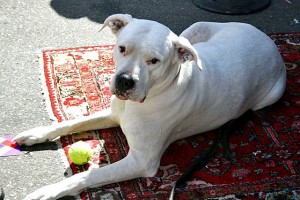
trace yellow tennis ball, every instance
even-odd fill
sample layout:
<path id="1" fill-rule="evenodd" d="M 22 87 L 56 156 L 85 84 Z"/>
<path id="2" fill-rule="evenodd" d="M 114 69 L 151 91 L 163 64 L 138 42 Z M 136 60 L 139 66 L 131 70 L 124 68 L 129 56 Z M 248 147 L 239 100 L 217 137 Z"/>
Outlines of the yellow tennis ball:
<path id="1" fill-rule="evenodd" d="M 72 144 L 68 152 L 70 158 L 73 163 L 79 165 L 83 165 L 87 163 L 91 158 L 93 154 L 93 152 L 89 144 L 86 143 L 82 141 L 75 142 L 77 143 Z"/>

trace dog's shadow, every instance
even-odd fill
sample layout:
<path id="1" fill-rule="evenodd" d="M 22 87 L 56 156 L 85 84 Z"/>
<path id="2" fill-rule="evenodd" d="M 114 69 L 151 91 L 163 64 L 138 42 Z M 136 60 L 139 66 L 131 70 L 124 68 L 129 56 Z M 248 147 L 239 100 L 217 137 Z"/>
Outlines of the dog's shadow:
<path id="1" fill-rule="evenodd" d="M 20 147 L 20 150 L 23 152 L 32 152 L 39 151 L 54 150 L 58 150 L 58 146 L 56 142 L 52 141 L 54 142 L 47 142 L 43 143 L 35 144 L 31 146 L 24 146 L 24 145 Z"/>
<path id="2" fill-rule="evenodd" d="M 148 19 L 160 22 L 168 26 L 172 30 L 176 33 L 181 33 L 188 25 L 192 24 L 197 21 L 201 18 L 203 21 L 203 12 L 211 17 L 217 15 L 203 10 L 194 5 L 192 1 L 146 1 L 134 0 L 130 1 L 116 0 L 84 0 L 86 1 L 78 0 L 52 0 L 49 5 L 60 15 L 67 18 L 72 19 L 79 19 L 85 17 L 95 22 L 102 24 L 106 18 L 110 15 L 118 13 L 127 13 L 137 18 L 141 18 Z M 180 15 L 181 12 L 188 13 L 193 13 L 193 15 Z"/>

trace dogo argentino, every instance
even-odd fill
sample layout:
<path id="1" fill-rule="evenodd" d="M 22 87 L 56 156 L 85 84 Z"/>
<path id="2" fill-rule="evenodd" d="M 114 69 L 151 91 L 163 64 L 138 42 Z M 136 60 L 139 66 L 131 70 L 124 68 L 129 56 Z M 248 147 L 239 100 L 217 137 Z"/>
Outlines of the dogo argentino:
<path id="1" fill-rule="evenodd" d="M 75 195 L 87 188 L 91 188 L 139 177 L 150 177 L 155 175 L 160 164 L 160 159 L 165 149 L 175 140 L 217 128 L 230 120 L 237 118 L 248 110 L 257 110 L 274 103 L 281 97 L 285 89 L 286 81 L 286 73 L 284 64 L 275 44 L 269 37 L 251 25 L 240 23 L 219 23 L 203 22 L 195 23 L 178 36 L 165 26 L 154 21 L 138 19 L 126 14 L 118 14 L 108 17 L 105 21 L 103 27 L 109 27 L 117 38 L 114 54 L 116 72 L 111 82 L 110 90 L 113 95 L 111 102 L 111 108 L 86 117 L 54 124 L 50 126 L 35 128 L 21 133 L 15 137 L 15 141 L 22 145 L 31 145 L 51 140 L 64 135 L 76 132 L 120 126 L 126 137 L 130 148 L 128 155 L 123 159 L 115 163 L 96 169 L 77 174 L 60 182 L 40 188 L 27 196 L 25 200 L 48 199 L 55 199 L 68 195 Z"/>

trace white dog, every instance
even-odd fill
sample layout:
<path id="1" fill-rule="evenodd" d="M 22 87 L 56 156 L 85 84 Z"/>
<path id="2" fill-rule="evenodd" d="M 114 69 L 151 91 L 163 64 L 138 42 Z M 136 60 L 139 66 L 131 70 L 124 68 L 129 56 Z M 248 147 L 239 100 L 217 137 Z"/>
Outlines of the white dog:
<path id="1" fill-rule="evenodd" d="M 120 126 L 127 138 L 130 150 L 127 156 L 118 162 L 93 170 L 77 174 L 58 183 L 44 187 L 27 196 L 26 200 L 39 199 L 54 199 L 67 195 L 75 195 L 85 189 L 139 177 L 150 177 L 155 175 L 160 164 L 160 158 L 166 148 L 175 140 L 217 128 L 232 119 L 238 118 L 247 110 L 256 110 L 274 103 L 281 97 L 285 89 L 286 79 L 285 67 L 277 48 L 271 39 L 259 30 L 248 24 L 236 23 L 221 23 L 199 22 L 186 29 L 179 37 L 162 24 L 153 21 L 136 19 L 124 14 L 117 14 L 109 17 L 105 20 L 103 27 L 109 26 L 117 38 L 114 54 L 116 72 L 110 88 L 113 95 L 111 109 L 83 118 L 63 122 L 46 127 L 40 127 L 26 131 L 16 136 L 15 141 L 22 145 L 30 145 L 47 141 L 74 132 Z"/>

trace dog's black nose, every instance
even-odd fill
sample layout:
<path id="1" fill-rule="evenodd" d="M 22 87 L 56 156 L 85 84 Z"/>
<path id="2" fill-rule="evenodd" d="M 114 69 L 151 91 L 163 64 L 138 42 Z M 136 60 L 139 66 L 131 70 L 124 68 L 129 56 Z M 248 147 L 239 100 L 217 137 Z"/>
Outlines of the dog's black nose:
<path id="1" fill-rule="evenodd" d="M 116 81 L 116 89 L 121 93 L 123 93 L 127 91 L 128 90 L 132 89 L 134 87 L 134 83 L 135 83 L 132 77 L 129 75 L 125 73 L 123 73 L 118 75 L 117 74 Z"/>

